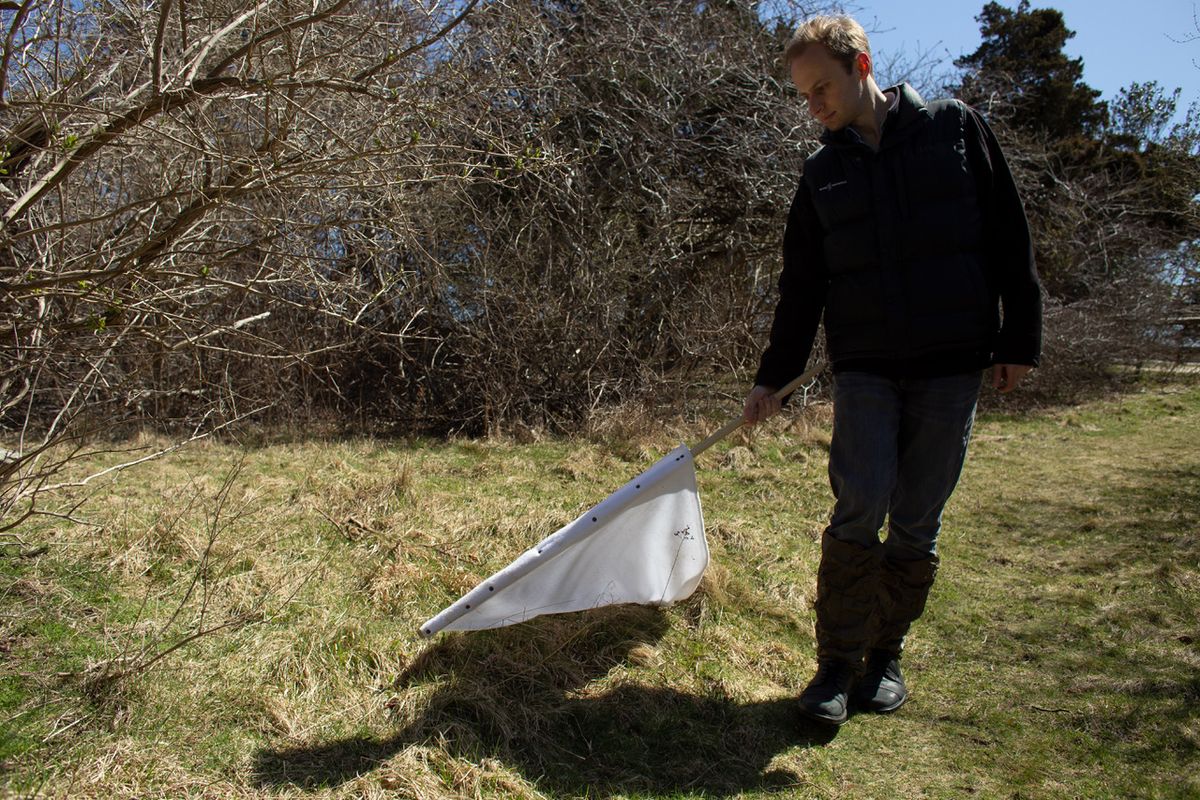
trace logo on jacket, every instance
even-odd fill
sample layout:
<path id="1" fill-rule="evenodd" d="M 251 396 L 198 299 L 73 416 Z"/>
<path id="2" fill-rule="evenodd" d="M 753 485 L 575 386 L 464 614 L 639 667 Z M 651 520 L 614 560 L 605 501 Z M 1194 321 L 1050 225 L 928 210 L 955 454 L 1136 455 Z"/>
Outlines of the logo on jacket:
<path id="1" fill-rule="evenodd" d="M 819 191 L 826 191 L 830 190 L 839 186 L 846 185 L 849 181 L 844 180 L 836 182 L 831 182 L 821 187 L 819 187 Z"/>

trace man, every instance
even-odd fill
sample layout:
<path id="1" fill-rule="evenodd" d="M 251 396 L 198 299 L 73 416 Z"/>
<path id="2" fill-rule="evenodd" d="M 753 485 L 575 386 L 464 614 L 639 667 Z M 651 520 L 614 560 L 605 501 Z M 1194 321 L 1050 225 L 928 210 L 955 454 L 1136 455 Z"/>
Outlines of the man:
<path id="1" fill-rule="evenodd" d="M 808 158 L 788 216 L 778 302 L 768 344 L 743 412 L 747 424 L 760 422 L 780 410 L 773 392 L 804 370 L 822 314 L 834 381 L 834 424 L 828 471 L 836 504 L 823 537 L 815 603 L 818 670 L 800 698 L 802 714 L 825 723 L 842 724 L 852 706 L 883 713 L 899 708 L 908 695 L 898 663 L 909 626 L 921 615 L 939 563 L 936 546 L 943 508 L 961 474 L 984 368 L 991 367 L 992 385 L 1003 393 L 1013 390 L 1040 358 L 1041 296 L 1027 223 L 1014 182 L 992 132 L 975 111 L 953 99 L 926 104 L 908 84 L 881 90 L 874 80 L 868 40 L 860 24 L 847 17 L 814 17 L 799 27 L 785 51 L 792 78 L 810 114 L 825 127 L 821 147 Z M 886 517 L 887 536 L 878 538 Z"/>

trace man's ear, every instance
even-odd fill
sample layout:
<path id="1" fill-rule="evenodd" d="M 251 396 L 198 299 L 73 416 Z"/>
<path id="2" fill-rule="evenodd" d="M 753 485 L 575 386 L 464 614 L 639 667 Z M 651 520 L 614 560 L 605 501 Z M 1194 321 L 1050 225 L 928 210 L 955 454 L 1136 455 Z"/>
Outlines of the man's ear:
<path id="1" fill-rule="evenodd" d="M 859 52 L 855 58 L 855 65 L 854 74 L 861 80 L 865 80 L 871 73 L 872 64 L 870 54 L 863 52 Z"/>

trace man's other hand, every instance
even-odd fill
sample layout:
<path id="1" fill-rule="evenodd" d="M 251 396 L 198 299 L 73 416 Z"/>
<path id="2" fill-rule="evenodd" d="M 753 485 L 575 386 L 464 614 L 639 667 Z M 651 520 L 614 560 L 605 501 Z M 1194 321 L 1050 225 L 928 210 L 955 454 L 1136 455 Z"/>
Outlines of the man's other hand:
<path id="1" fill-rule="evenodd" d="M 743 414 L 743 418 L 746 423 L 752 425 L 766 420 L 780 411 L 782 404 L 780 400 L 774 396 L 777 390 L 768 386 L 756 385 L 746 398 Z"/>
<path id="2" fill-rule="evenodd" d="M 1031 371 L 1032 367 L 1027 365 L 1013 364 L 996 364 L 993 368 L 993 376 L 992 387 L 1002 393 L 1007 393 L 1015 389 L 1024 377 Z"/>

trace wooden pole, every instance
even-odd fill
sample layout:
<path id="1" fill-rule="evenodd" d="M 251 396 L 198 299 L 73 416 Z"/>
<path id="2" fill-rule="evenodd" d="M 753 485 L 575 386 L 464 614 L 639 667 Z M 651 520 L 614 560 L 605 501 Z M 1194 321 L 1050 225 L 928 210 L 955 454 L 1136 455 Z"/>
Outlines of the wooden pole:
<path id="1" fill-rule="evenodd" d="M 694 458 L 745 424 L 744 417 L 740 413 L 732 418 L 721 428 L 696 445 L 689 448 Z M 793 392 L 816 377 L 825 367 L 824 362 L 818 362 L 802 374 L 777 391 L 774 396 L 781 401 Z"/>

